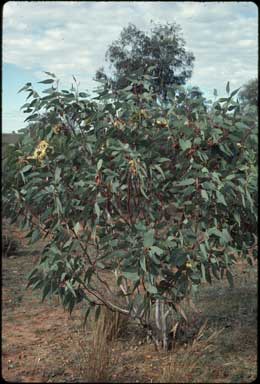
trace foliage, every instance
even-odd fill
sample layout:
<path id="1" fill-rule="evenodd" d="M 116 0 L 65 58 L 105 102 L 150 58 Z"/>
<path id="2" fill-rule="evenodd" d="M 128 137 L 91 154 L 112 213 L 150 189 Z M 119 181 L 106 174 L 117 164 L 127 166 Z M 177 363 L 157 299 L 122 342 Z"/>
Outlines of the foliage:
<path id="1" fill-rule="evenodd" d="M 135 84 L 145 86 L 146 92 L 134 95 L 131 84 L 114 95 L 101 86 L 97 99 L 90 99 L 75 86 L 69 91 L 60 89 L 55 75 L 48 73 L 49 78 L 41 83 L 51 84 L 46 96 L 40 97 L 28 83 L 23 89 L 31 99 L 24 107 L 29 114 L 26 120 L 34 125 L 26 129 L 19 144 L 8 147 L 9 154 L 3 165 L 6 178 L 3 188 L 4 214 L 20 220 L 21 227 L 28 230 L 31 243 L 45 236 L 48 240 L 39 263 L 29 276 L 29 287 L 42 290 L 42 299 L 58 293 L 64 307 L 71 312 L 77 303 L 82 302 L 86 305 L 86 319 L 92 311 L 97 319 L 102 306 L 137 319 L 147 328 L 159 347 L 159 341 L 167 348 L 171 326 L 170 321 L 173 310 L 185 317 L 180 303 L 191 291 L 205 281 L 212 283 L 213 278 L 220 279 L 225 276 L 233 285 L 232 266 L 238 255 L 247 256 L 255 240 L 257 217 L 256 211 L 257 175 L 256 164 L 257 142 L 255 110 L 252 106 L 242 115 L 239 102 L 233 99 L 238 90 L 231 92 L 227 86 L 227 98 L 218 99 L 208 111 L 201 96 L 194 97 L 181 86 L 173 86 L 168 94 L 169 101 L 165 107 L 157 103 L 152 88 L 146 84 L 153 81 L 153 73 L 144 80 L 137 77 L 133 80 Z M 55 123 L 42 123 L 42 116 L 46 117 L 46 110 L 55 115 Z M 34 157 L 35 149 L 40 149 L 40 153 Z M 155 325 L 152 315 L 155 311 Z"/>
<path id="2" fill-rule="evenodd" d="M 174 23 L 168 24 L 153 24 L 150 33 L 146 33 L 138 29 L 135 25 L 131 24 L 122 31 L 119 39 L 113 42 L 107 51 L 106 58 L 110 64 L 112 71 L 112 77 L 107 76 L 103 69 L 97 70 L 96 79 L 109 79 L 112 84 L 114 89 L 120 89 L 131 84 L 127 78 L 138 71 L 141 74 L 146 74 L 148 68 L 152 67 L 152 76 L 150 84 L 156 94 L 161 96 L 165 99 L 167 96 L 167 89 L 174 84 L 182 85 L 191 77 L 194 59 L 194 55 L 185 49 L 185 40 L 180 36 L 181 27 Z"/>
<path id="3" fill-rule="evenodd" d="M 242 89 L 239 93 L 239 97 L 241 101 L 244 105 L 249 105 L 247 104 L 257 107 L 258 105 L 258 79 L 253 79 L 246 83 Z"/>

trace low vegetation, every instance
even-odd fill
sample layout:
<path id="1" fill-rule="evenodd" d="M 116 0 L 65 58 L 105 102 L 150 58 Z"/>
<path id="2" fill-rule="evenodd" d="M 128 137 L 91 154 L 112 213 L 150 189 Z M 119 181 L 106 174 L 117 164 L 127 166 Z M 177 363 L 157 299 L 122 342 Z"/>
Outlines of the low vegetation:
<path id="1" fill-rule="evenodd" d="M 159 382 L 242 383 L 251 382 L 256 378 L 257 366 L 257 277 L 256 268 L 242 264 L 235 267 L 234 288 L 230 289 L 226 284 L 204 285 L 194 300 L 197 312 L 189 308 L 189 325 L 180 329 L 174 350 L 159 355 L 152 344 L 147 342 L 145 334 L 134 321 L 123 319 L 119 324 L 115 317 L 114 333 L 106 332 L 112 327 L 104 327 L 104 316 L 109 316 L 109 323 L 114 322 L 110 312 L 101 313 L 97 324 L 92 316 L 84 327 L 83 325 L 82 308 L 78 308 L 69 317 L 60 308 L 56 297 L 42 304 L 38 293 L 26 288 L 26 276 L 33 267 L 33 262 L 43 247 L 42 242 L 29 245 L 26 233 L 19 231 L 17 227 L 8 225 L 8 230 L 19 243 L 18 254 L 2 260 L 2 290 L 3 294 L 2 311 L 2 373 L 5 380 L 15 382 L 99 382 Z"/>

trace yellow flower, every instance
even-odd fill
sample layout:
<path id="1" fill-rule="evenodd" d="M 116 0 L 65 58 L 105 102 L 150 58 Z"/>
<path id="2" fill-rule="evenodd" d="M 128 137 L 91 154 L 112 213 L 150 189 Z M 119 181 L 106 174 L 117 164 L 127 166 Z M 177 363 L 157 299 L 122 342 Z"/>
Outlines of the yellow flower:
<path id="1" fill-rule="evenodd" d="M 46 156 L 46 149 L 42 149 L 36 148 L 35 150 L 32 158 L 37 160 L 42 161 Z"/>
<path id="2" fill-rule="evenodd" d="M 186 264 L 186 268 L 192 268 L 192 265 L 190 261 L 187 261 Z"/>
<path id="3" fill-rule="evenodd" d="M 140 116 L 145 117 L 143 118 L 148 118 L 148 115 L 145 109 L 141 109 L 140 112 Z"/>
<path id="4" fill-rule="evenodd" d="M 41 163 L 46 156 L 46 151 L 49 146 L 48 142 L 44 140 L 42 140 L 37 146 L 35 150 L 34 151 L 33 156 L 28 156 L 27 159 L 32 159 L 39 160 Z"/>
<path id="5" fill-rule="evenodd" d="M 42 150 L 46 150 L 47 149 L 49 145 L 47 141 L 43 140 L 38 144 L 37 148 Z"/>
<path id="6" fill-rule="evenodd" d="M 46 150 L 42 150 L 42 151 L 38 156 L 38 160 L 42 161 L 46 156 Z"/>
<path id="7" fill-rule="evenodd" d="M 130 166 L 130 172 L 134 175 L 138 174 L 137 173 L 137 169 L 135 160 L 129 160 L 129 162 L 128 162 Z"/>
<path id="8" fill-rule="evenodd" d="M 125 125 L 126 125 L 124 121 L 122 119 L 116 118 L 118 119 L 115 119 L 113 124 L 115 128 L 117 128 L 121 130 L 124 130 Z"/>
<path id="9" fill-rule="evenodd" d="M 55 134 L 59 134 L 61 132 L 62 128 L 62 124 L 56 124 L 52 129 Z"/>
<path id="10" fill-rule="evenodd" d="M 156 121 L 157 126 L 161 126 L 159 127 L 163 128 L 168 126 L 168 123 L 166 119 L 162 118 L 158 119 Z"/>

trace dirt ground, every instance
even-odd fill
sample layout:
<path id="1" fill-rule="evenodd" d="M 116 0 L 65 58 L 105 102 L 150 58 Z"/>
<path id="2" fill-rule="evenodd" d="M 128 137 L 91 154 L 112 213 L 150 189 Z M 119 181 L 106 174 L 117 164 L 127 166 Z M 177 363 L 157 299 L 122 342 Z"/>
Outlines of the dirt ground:
<path id="1" fill-rule="evenodd" d="M 187 382 L 228 383 L 233 382 L 242 383 L 251 382 L 256 378 L 257 344 L 257 278 L 255 268 L 248 268 L 242 273 L 245 268 L 240 265 L 236 269 L 235 288 L 231 290 L 228 285 L 217 282 L 211 286 L 203 286 L 196 300 L 200 313 L 192 317 L 202 322 L 208 320 L 202 340 L 191 346 L 188 341 L 180 342 L 172 352 L 159 354 L 155 350 L 154 345 L 145 343 L 142 334 L 135 324 L 128 324 L 119 338 L 108 346 L 109 362 L 104 382 Z M 83 315 L 81 309 L 76 309 L 71 316 L 64 312 L 58 301 L 52 300 L 41 303 L 39 293 L 26 288 L 26 278 L 40 254 L 42 244 L 29 245 L 24 233 L 20 232 L 15 226 L 8 226 L 3 229 L 13 235 L 19 242 L 18 252 L 8 257 L 2 257 L 2 377 L 9 382 L 93 382 L 88 368 L 91 364 L 91 326 L 83 330 L 82 323 Z M 206 338 L 215 332 L 216 336 L 209 345 Z"/>

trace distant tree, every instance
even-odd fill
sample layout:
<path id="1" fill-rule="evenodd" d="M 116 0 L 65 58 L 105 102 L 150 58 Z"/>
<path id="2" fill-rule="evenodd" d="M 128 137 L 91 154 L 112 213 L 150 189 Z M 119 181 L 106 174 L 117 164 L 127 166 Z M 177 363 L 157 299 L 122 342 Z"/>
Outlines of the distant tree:
<path id="1" fill-rule="evenodd" d="M 243 104 L 248 104 L 256 106 L 258 105 L 258 79 L 256 78 L 248 81 L 243 87 L 239 94 L 239 98 Z"/>
<path id="2" fill-rule="evenodd" d="M 115 90 L 126 87 L 130 84 L 129 78 L 134 74 L 145 75 L 152 67 L 152 74 L 154 77 L 152 85 L 154 92 L 165 99 L 167 98 L 167 88 L 175 84 L 182 85 L 192 76 L 193 63 L 195 58 L 193 54 L 185 49 L 185 40 L 180 36 L 181 27 L 174 23 L 165 25 L 153 23 L 150 33 L 143 32 L 134 25 L 130 24 L 120 33 L 120 38 L 111 44 L 106 53 L 106 60 L 109 62 L 112 75 L 106 74 L 103 68 L 99 69 L 96 74 L 96 80 L 109 82 Z"/>

